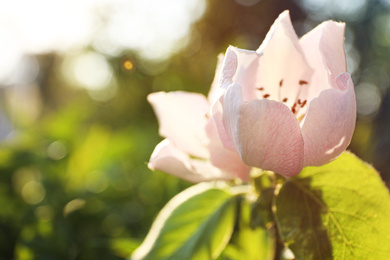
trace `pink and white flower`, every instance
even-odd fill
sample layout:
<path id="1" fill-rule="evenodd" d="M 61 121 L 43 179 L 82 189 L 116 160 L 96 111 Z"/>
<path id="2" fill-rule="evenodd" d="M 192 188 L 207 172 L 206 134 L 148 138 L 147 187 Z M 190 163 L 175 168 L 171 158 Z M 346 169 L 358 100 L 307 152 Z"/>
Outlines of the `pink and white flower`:
<path id="1" fill-rule="evenodd" d="M 353 83 L 350 76 L 346 71 L 346 63 L 344 49 L 344 24 L 331 21 L 323 23 L 299 39 L 292 26 L 288 11 L 284 11 L 278 18 L 257 51 L 250 51 L 229 47 L 225 56 L 220 55 L 215 78 L 210 91 L 208 99 L 200 94 L 184 92 L 162 92 L 150 94 L 148 98 L 156 113 L 160 124 L 159 133 L 166 138 L 155 149 L 148 164 L 149 168 L 161 170 L 190 181 L 197 182 L 238 177 L 248 181 L 250 168 L 255 167 L 276 172 L 287 177 L 299 174 L 303 167 L 323 165 L 338 157 L 349 144 L 354 130 L 356 118 L 356 103 Z"/>
<path id="2" fill-rule="evenodd" d="M 238 153 L 244 163 L 250 166 L 273 171 L 288 177 L 299 174 L 303 167 L 323 165 L 338 157 L 349 145 L 355 127 L 356 115 L 356 103 L 353 83 L 350 76 L 346 71 L 346 64 L 344 48 L 344 34 L 345 24 L 331 21 L 324 22 L 298 40 L 287 10 L 278 17 L 257 52 L 229 47 L 226 53 L 218 88 L 212 107 L 212 116 L 215 121 L 224 147 Z"/>

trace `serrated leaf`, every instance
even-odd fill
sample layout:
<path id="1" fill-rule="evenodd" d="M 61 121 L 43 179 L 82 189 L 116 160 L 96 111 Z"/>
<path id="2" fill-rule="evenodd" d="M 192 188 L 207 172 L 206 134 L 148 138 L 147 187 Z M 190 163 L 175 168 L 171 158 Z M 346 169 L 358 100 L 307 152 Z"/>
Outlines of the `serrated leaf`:
<path id="1" fill-rule="evenodd" d="M 362 161 L 354 155 L 346 152 L 336 160 L 326 165 L 319 167 L 307 167 L 297 176 L 288 180 L 282 187 L 274 202 L 277 225 L 282 239 L 295 254 L 296 259 L 365 259 L 386 260 L 390 259 L 390 198 L 388 190 L 383 183 L 375 169 Z"/>
<path id="2" fill-rule="evenodd" d="M 193 186 L 174 197 L 163 209 L 159 214 L 145 240 L 132 256 L 132 260 L 149 259 L 157 260 L 164 259 L 216 259 L 225 247 L 231 236 L 234 226 L 236 205 L 234 202 L 235 197 L 228 190 L 216 188 L 210 184 L 200 184 Z"/>

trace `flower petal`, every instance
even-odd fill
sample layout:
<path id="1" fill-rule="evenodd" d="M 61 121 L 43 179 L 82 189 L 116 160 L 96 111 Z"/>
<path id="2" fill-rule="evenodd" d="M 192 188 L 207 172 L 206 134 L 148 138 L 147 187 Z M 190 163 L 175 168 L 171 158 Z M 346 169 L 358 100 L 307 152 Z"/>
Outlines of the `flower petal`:
<path id="1" fill-rule="evenodd" d="M 308 101 L 318 96 L 320 92 L 331 87 L 334 83 L 335 78 L 341 73 L 346 72 L 346 62 L 344 48 L 344 37 L 345 25 L 346 24 L 332 21 L 327 21 L 322 23 L 301 38 L 300 43 L 310 65 L 314 70 L 314 72 L 307 97 Z"/>
<path id="2" fill-rule="evenodd" d="M 208 96 L 209 103 L 212 104 L 217 98 L 217 93 L 221 76 L 224 59 L 224 54 L 220 53 L 218 56 L 217 64 L 214 78 L 209 91 Z"/>
<path id="3" fill-rule="evenodd" d="M 276 172 L 287 177 L 299 174 L 302 169 L 303 163 L 303 141 L 300 128 L 297 120 L 288 107 L 281 103 L 264 99 L 265 100 L 253 100 L 247 103 L 242 103 L 242 91 L 240 86 L 236 84 L 232 84 L 227 91 L 223 101 L 224 109 L 223 114 L 225 127 L 231 138 L 234 142 L 237 150 L 244 162 L 248 165 Z"/>
<path id="4" fill-rule="evenodd" d="M 219 133 L 219 135 L 224 147 L 231 150 L 235 150 L 234 145 L 227 133 L 224 127 L 222 120 L 222 106 L 221 102 L 222 98 L 226 91 L 226 88 L 231 84 L 233 76 L 236 72 L 237 68 L 237 55 L 229 47 L 224 58 L 221 71 L 220 72 L 220 79 L 218 83 L 218 88 L 214 91 L 211 109 L 211 114 L 216 125 Z"/>
<path id="5" fill-rule="evenodd" d="M 219 88 L 225 90 L 232 82 L 234 76 L 237 70 L 238 63 L 237 58 L 237 56 L 233 50 L 229 47 L 226 52 L 223 63 L 222 67 L 221 76 L 219 84 Z"/>
<path id="6" fill-rule="evenodd" d="M 355 126 L 356 118 L 356 102 L 353 83 L 348 73 L 342 73 L 336 79 L 334 88 L 323 91 L 319 96 L 310 102 L 308 111 L 302 127 L 302 133 L 304 141 L 304 166 L 317 166 L 322 165 L 331 161 L 340 155 L 347 147 L 350 143 Z"/>
<path id="7" fill-rule="evenodd" d="M 250 174 L 251 167 L 245 165 L 236 151 L 228 149 L 223 146 L 218 133 L 217 127 L 214 120 L 211 118 L 208 122 L 206 129 L 207 134 L 210 140 L 208 147 L 210 152 L 210 159 L 212 164 L 218 168 L 223 170 L 229 173 L 233 176 L 236 176 L 244 181 L 248 181 Z"/>
<path id="8" fill-rule="evenodd" d="M 220 83 L 221 77 L 223 64 L 225 57 L 226 56 L 222 53 L 221 52 L 218 56 L 217 64 L 217 68 L 215 69 L 215 73 L 213 81 L 211 84 L 211 87 L 207 96 L 208 99 L 210 104 L 213 104 L 216 99 L 218 99 L 217 94 L 218 96 L 219 81 Z"/>
<path id="9" fill-rule="evenodd" d="M 224 147 L 231 150 L 235 149 L 232 141 L 226 131 L 222 121 L 222 109 L 223 95 L 225 95 L 226 90 L 233 81 L 248 85 L 254 84 L 256 78 L 257 67 L 259 55 L 256 52 L 243 50 L 230 46 L 227 50 L 222 68 L 220 81 L 218 85 L 219 87 L 215 96 L 212 105 L 211 112 L 217 126 L 218 132 Z M 254 85 L 252 87 L 246 88 L 243 95 L 245 100 L 251 100 L 256 98 Z"/>
<path id="10" fill-rule="evenodd" d="M 219 98 L 221 100 L 217 100 L 212 107 L 211 112 L 212 112 L 212 116 L 218 131 L 220 139 L 223 145 L 226 149 L 235 150 L 235 148 L 234 144 L 226 130 L 223 121 L 223 109 L 222 104 L 223 100 L 223 96 Z"/>
<path id="11" fill-rule="evenodd" d="M 209 111 L 209 105 L 207 99 L 201 94 L 182 92 L 172 92 L 168 93 L 162 92 L 148 94 L 148 100 L 152 105 L 159 121 L 159 129 L 160 135 L 171 140 L 177 148 L 187 153 L 197 157 L 208 158 L 209 154 L 206 147 L 208 142 L 208 139 L 205 130 L 205 128 L 207 121 L 206 115 Z"/>
<path id="12" fill-rule="evenodd" d="M 186 180 L 192 182 L 197 182 L 208 181 L 218 179 L 231 179 L 231 176 L 223 172 L 212 165 L 210 161 L 204 160 L 194 159 L 190 158 L 187 154 L 178 149 L 167 139 L 165 139 L 157 145 L 151 156 L 150 161 L 148 167 L 153 170 L 160 170 Z"/>
<path id="13" fill-rule="evenodd" d="M 242 86 L 246 87 L 242 89 L 243 99 L 245 101 L 249 101 L 258 97 L 256 93 L 259 83 L 258 74 L 260 59 L 261 55 L 255 51 L 251 51 L 237 48 L 231 46 L 228 48 L 228 52 L 232 52 L 237 60 L 237 68 L 234 75 L 233 80 L 231 83 L 234 82 Z"/>
<path id="14" fill-rule="evenodd" d="M 290 20 L 289 12 L 285 11 L 276 19 L 265 39 L 257 51 L 261 54 L 260 63 L 258 67 L 258 74 L 257 84 L 259 89 L 258 98 L 266 98 L 284 103 L 291 108 L 296 101 L 298 96 L 302 92 L 306 92 L 313 72 L 306 59 Z M 248 87 L 244 85 L 242 87 Z"/>
<path id="15" fill-rule="evenodd" d="M 345 24 L 343 23 L 329 22 L 324 25 L 323 32 L 320 43 L 320 49 L 323 59 L 328 70 L 331 82 L 335 81 L 339 74 L 347 71 L 345 54 L 344 47 L 344 40 Z"/>

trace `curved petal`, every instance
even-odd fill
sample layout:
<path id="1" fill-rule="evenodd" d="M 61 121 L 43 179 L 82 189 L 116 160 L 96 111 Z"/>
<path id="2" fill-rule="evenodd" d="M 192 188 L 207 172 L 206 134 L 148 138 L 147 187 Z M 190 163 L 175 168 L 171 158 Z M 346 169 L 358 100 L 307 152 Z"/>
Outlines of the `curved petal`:
<path id="1" fill-rule="evenodd" d="M 171 140 L 177 148 L 191 155 L 203 158 L 208 158 L 209 155 L 206 147 L 208 142 L 208 139 L 205 130 L 205 128 L 207 121 L 206 115 L 209 111 L 209 104 L 206 98 L 201 94 L 182 92 L 171 92 L 167 93 L 163 92 L 148 94 L 148 101 L 151 103 L 159 121 L 159 129 L 160 135 Z"/>
<path id="2" fill-rule="evenodd" d="M 221 78 L 219 82 L 219 86 L 218 95 L 214 100 L 215 101 L 222 96 L 228 87 L 234 82 L 241 85 L 249 87 L 244 89 L 243 96 L 245 100 L 250 100 L 256 98 L 255 92 L 257 79 L 257 73 L 260 55 L 256 52 L 237 48 L 230 45 L 226 52 L 221 72 Z"/>
<path id="3" fill-rule="evenodd" d="M 303 165 L 303 141 L 300 128 L 297 120 L 288 107 L 281 103 L 264 99 L 262 100 L 253 100 L 247 103 L 242 103 L 242 91 L 240 85 L 234 84 L 229 87 L 224 98 L 224 110 L 223 114 L 225 127 L 235 144 L 236 148 L 242 159 L 248 165 L 258 167 L 267 170 L 273 171 L 287 177 L 293 176 L 301 172 Z"/>
<path id="4" fill-rule="evenodd" d="M 320 92 L 331 87 L 336 77 L 341 73 L 346 72 L 346 62 L 344 48 L 344 37 L 345 25 L 346 24 L 332 21 L 327 21 L 322 23 L 301 38 L 300 43 L 310 65 L 314 70 L 314 72 L 308 94 L 306 99 L 310 100 L 318 96 Z"/>
<path id="5" fill-rule="evenodd" d="M 233 78 L 237 70 L 238 63 L 237 58 L 237 56 L 230 46 L 226 52 L 223 63 L 222 67 L 221 76 L 219 84 L 219 88 L 224 90 L 233 82 Z"/>
<path id="6" fill-rule="evenodd" d="M 220 53 L 218 56 L 217 64 L 214 78 L 209 91 L 208 96 L 209 103 L 212 104 L 217 98 L 217 94 L 220 80 L 221 76 L 224 59 L 224 54 Z"/>
<path id="7" fill-rule="evenodd" d="M 345 24 L 343 23 L 329 22 L 324 25 L 321 39 L 320 44 L 320 50 L 324 61 L 329 73 L 332 84 L 340 74 L 347 71 L 346 62 L 344 47 L 344 40 Z"/>
<path id="8" fill-rule="evenodd" d="M 231 179 L 231 176 L 221 171 L 212 165 L 209 161 L 205 160 L 193 159 L 183 152 L 178 149 L 167 139 L 165 139 L 157 145 L 151 156 L 150 161 L 148 167 L 153 170 L 160 170 L 186 180 L 192 182 L 198 182 L 214 180 L 219 179 Z"/>
<path id="9" fill-rule="evenodd" d="M 301 93 L 306 93 L 311 81 L 311 76 L 313 72 L 307 61 L 299 42 L 298 38 L 293 28 L 288 11 L 285 11 L 276 19 L 265 39 L 257 51 L 262 55 L 259 60 L 258 70 L 257 75 L 258 75 L 257 86 L 259 91 L 257 93 L 259 99 L 266 98 L 285 103 L 288 107 L 292 107 Z M 246 88 L 248 86 L 241 85 Z"/>
<path id="10" fill-rule="evenodd" d="M 233 82 L 246 87 L 242 89 L 243 91 L 243 100 L 248 101 L 257 98 L 257 94 L 256 92 L 259 85 L 259 77 L 258 73 L 261 54 L 257 53 L 256 51 L 252 51 L 241 49 L 231 46 L 228 48 L 228 52 L 232 52 L 237 60 L 237 68 L 233 78 Z"/>
<path id="11" fill-rule="evenodd" d="M 223 100 L 223 95 L 222 97 L 214 103 L 211 109 L 211 113 L 219 134 L 220 139 L 223 145 L 226 149 L 235 150 L 235 148 L 234 144 L 226 130 L 223 121 L 223 108 L 222 104 Z"/>
<path id="12" fill-rule="evenodd" d="M 304 141 L 304 166 L 317 166 L 322 165 L 331 161 L 340 155 L 347 147 L 350 143 L 355 126 L 356 118 L 356 102 L 353 83 L 348 73 L 342 73 L 336 79 L 334 88 L 323 91 L 319 96 L 310 102 L 309 107 L 302 129 L 302 133 Z"/>
<path id="13" fill-rule="evenodd" d="M 256 82 L 259 54 L 254 51 L 249 51 L 240 49 L 230 46 L 226 52 L 224 62 L 222 67 L 221 76 L 218 89 L 212 104 L 211 113 L 216 124 L 223 146 L 228 149 L 235 150 L 234 145 L 227 132 L 223 124 L 222 114 L 223 106 L 223 97 L 225 94 L 226 90 L 234 81 L 251 87 L 245 88 L 243 91 L 243 96 L 244 100 L 251 100 L 256 98 L 254 85 Z"/>
<path id="14" fill-rule="evenodd" d="M 225 93 L 227 88 L 232 82 L 237 69 L 237 56 L 233 50 L 229 47 L 224 57 L 222 68 L 220 74 L 221 74 L 217 89 L 214 93 L 214 97 L 212 103 L 211 110 L 211 114 L 215 122 L 221 140 L 224 147 L 231 150 L 234 150 L 234 146 L 224 127 L 222 120 L 222 98 Z"/>
<path id="15" fill-rule="evenodd" d="M 218 133 L 217 127 L 214 120 L 210 119 L 207 124 L 206 129 L 207 134 L 210 140 L 208 147 L 210 152 L 210 160 L 212 164 L 218 168 L 223 170 L 229 173 L 233 176 L 235 176 L 245 181 L 249 181 L 251 167 L 244 164 L 237 152 L 233 150 L 228 149 L 223 146 Z"/>

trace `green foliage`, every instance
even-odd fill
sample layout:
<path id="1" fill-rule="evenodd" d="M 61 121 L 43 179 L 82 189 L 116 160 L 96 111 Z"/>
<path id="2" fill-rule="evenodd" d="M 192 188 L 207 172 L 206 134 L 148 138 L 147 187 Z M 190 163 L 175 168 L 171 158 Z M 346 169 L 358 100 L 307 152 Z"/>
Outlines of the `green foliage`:
<path id="1" fill-rule="evenodd" d="M 85 111 L 76 103 L 70 103 L 69 106 L 58 109 L 56 113 L 43 116 L 37 124 L 18 133 L 18 137 L 2 143 L 0 150 L 0 204 L 2 208 L 0 212 L 0 259 L 126 259 L 139 244 L 149 228 L 156 213 L 170 198 L 188 185 L 171 176 L 159 172 L 151 173 L 146 164 L 151 152 L 158 141 L 156 124 L 154 118 L 147 123 L 115 128 L 98 120 L 91 120 L 91 112 Z"/>
<path id="2" fill-rule="evenodd" d="M 231 242 L 224 251 L 220 259 L 251 260 L 269 260 L 273 259 L 274 249 L 274 237 L 271 230 L 261 225 L 253 225 L 253 213 L 258 212 L 256 207 L 247 200 L 242 199 L 240 204 L 241 208 L 236 231 L 233 236 Z"/>
<path id="3" fill-rule="evenodd" d="M 235 197 L 231 193 L 224 189 L 218 189 L 209 184 L 199 184 L 186 190 L 179 194 L 170 201 L 159 214 L 144 242 L 131 258 L 135 260 L 144 259 L 216 259 L 225 247 L 229 240 L 233 230 L 236 210 Z"/>
<path id="4" fill-rule="evenodd" d="M 296 259 L 368 259 L 383 260 L 390 259 L 390 202 L 389 193 L 376 171 L 351 153 L 344 153 L 341 157 L 326 165 L 319 167 L 307 167 L 297 176 L 286 181 L 274 201 L 276 221 L 282 239 L 295 254 Z"/>
<path id="5" fill-rule="evenodd" d="M 315 14 L 319 11 L 311 8 L 309 17 L 295 1 L 260 1 L 249 8 L 239 5 L 238 1 L 208 0 L 207 12 L 200 22 L 193 25 L 193 35 L 188 38 L 190 43 L 183 53 L 173 56 L 167 61 L 157 65 L 159 73 L 145 68 L 143 60 L 137 58 L 137 53 L 125 52 L 108 58 L 114 72 L 114 79 L 117 83 L 116 96 L 104 102 L 91 99 L 86 90 L 76 88 L 62 78 L 64 53 L 51 53 L 34 56 L 39 63 L 39 78 L 23 87 L 16 85 L 3 86 L 1 105 L 15 129 L 10 139 L 0 141 L 0 259 L 125 259 L 140 245 L 157 213 L 167 201 L 190 184 L 158 171 L 151 173 L 146 164 L 154 147 L 159 141 L 157 120 L 145 97 L 151 92 L 181 90 L 207 93 L 215 71 L 216 56 L 230 44 L 250 49 L 256 49 L 275 18 L 284 9 L 290 9 L 295 20 L 314 25 L 326 19 Z M 389 241 L 388 194 L 373 169 L 347 154 L 327 166 L 306 168 L 301 175 L 286 182 L 274 203 L 279 205 L 276 216 L 283 240 L 293 249 L 298 259 L 341 258 L 345 247 L 345 259 L 388 259 Z M 227 191 L 212 191 L 222 196 L 217 207 L 205 206 L 204 219 L 217 218 L 217 213 L 235 206 L 237 216 L 232 239 L 218 259 L 262 259 L 266 249 L 274 251 L 274 229 L 275 215 L 270 211 L 274 198 L 274 184 L 264 174 L 259 180 L 260 196 L 252 201 L 240 200 L 241 207 L 236 207 L 235 200 Z M 352 62 L 357 68 L 354 80 L 356 87 L 361 79 L 382 91 L 388 89 L 389 45 L 386 29 L 389 12 L 384 1 L 371 1 L 357 14 L 343 11 L 332 19 L 343 21 L 351 14 L 352 23 L 347 23 L 349 35 L 346 39 L 353 57 Z M 378 117 L 358 122 L 351 148 L 355 153 L 376 165 L 386 181 L 389 177 L 388 107 L 390 93 L 382 100 L 383 110 Z M 136 67 L 130 72 L 122 71 L 121 63 L 129 56 Z M 25 91 L 38 85 L 39 96 L 30 95 Z M 27 97 L 13 100 L 13 91 Z M 30 110 L 40 111 L 32 117 Z M 319 246 L 313 237 L 322 240 Z"/>
<path id="6" fill-rule="evenodd" d="M 133 260 L 146 259 L 195 259 L 246 260 L 285 259 L 283 245 L 291 249 L 296 259 L 390 259 L 390 197 L 387 189 L 375 170 L 352 154 L 347 152 L 336 160 L 326 165 L 318 167 L 307 167 L 297 176 L 286 180 L 266 171 L 254 179 L 255 194 L 248 186 L 232 187 L 231 192 L 216 188 L 210 184 L 199 184 L 190 188 L 178 195 L 166 205 L 155 221 L 149 234 L 141 246 L 133 256 Z M 239 197 L 231 194 L 237 194 L 237 190 L 241 190 Z M 250 189 L 236 189 L 246 187 Z"/>

